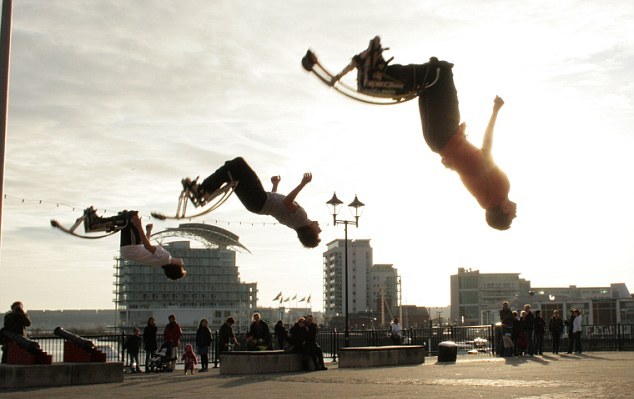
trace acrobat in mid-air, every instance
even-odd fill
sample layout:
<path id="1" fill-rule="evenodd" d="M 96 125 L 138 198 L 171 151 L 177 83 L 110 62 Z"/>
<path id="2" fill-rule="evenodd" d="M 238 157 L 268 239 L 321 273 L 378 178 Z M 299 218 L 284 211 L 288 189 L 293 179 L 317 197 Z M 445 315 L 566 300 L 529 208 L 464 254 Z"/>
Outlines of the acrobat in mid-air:
<path id="1" fill-rule="evenodd" d="M 194 217 L 179 213 L 184 207 L 182 203 L 183 198 L 187 198 L 197 207 L 217 207 L 218 203 L 215 198 L 220 195 L 225 196 L 228 190 L 232 190 L 248 211 L 256 214 L 272 216 L 280 223 L 294 230 L 300 242 L 307 248 L 314 248 L 320 243 L 319 235 L 321 231 L 319 223 L 308 218 L 306 211 L 295 200 L 297 196 L 306 185 L 312 181 L 311 173 L 305 173 L 299 185 L 286 195 L 277 192 L 278 185 L 281 179 L 278 175 L 271 178 L 272 188 L 271 192 L 266 191 L 257 175 L 241 156 L 227 162 L 199 184 L 197 179 L 186 178 L 182 180 L 183 188 L 180 199 L 176 219 Z M 152 213 L 157 218 L 167 218 L 164 214 Z M 197 215 L 202 215 L 210 210 L 206 210 Z M 220 202 L 224 202 L 227 198 L 223 198 Z M 208 205 L 215 201 L 216 205 Z"/>
<path id="2" fill-rule="evenodd" d="M 457 172 L 466 188 L 486 211 L 486 222 L 493 228 L 500 230 L 509 229 L 513 220 L 516 216 L 516 204 L 508 198 L 510 187 L 509 178 L 495 163 L 491 154 L 494 128 L 498 113 L 504 102 L 499 96 L 494 98 L 493 111 L 488 123 L 481 147 L 477 147 L 468 141 L 465 134 L 466 125 L 460 122 L 460 114 L 457 95 L 452 72 L 453 64 L 432 57 L 428 63 L 403 65 L 390 63 L 383 58 L 380 37 L 371 39 L 368 49 L 353 57 L 352 62 L 338 74 L 333 75 L 322 66 L 313 52 L 309 50 L 302 60 L 303 67 L 317 76 L 325 83 L 351 98 L 368 103 L 383 104 L 393 104 L 403 102 L 418 97 L 420 115 L 424 139 L 432 151 L 440 155 L 445 166 Z M 355 90 L 341 81 L 342 76 L 357 68 L 357 86 Z"/>
<path id="3" fill-rule="evenodd" d="M 173 258 L 170 253 L 161 246 L 151 244 L 150 240 L 153 224 L 147 224 L 145 231 L 137 211 L 122 211 L 111 217 L 101 217 L 97 215 L 96 210 L 92 207 L 88 207 L 80 218 L 78 218 L 73 226 L 68 229 L 55 220 L 51 220 L 51 225 L 69 234 L 83 238 L 101 238 L 120 232 L 120 251 L 121 257 L 127 260 L 150 266 L 156 266 L 161 267 L 168 278 L 176 280 L 186 276 L 183 259 Z M 79 234 L 74 231 L 83 224 L 86 235 Z M 106 232 L 105 234 L 97 236 L 88 233 Z"/>

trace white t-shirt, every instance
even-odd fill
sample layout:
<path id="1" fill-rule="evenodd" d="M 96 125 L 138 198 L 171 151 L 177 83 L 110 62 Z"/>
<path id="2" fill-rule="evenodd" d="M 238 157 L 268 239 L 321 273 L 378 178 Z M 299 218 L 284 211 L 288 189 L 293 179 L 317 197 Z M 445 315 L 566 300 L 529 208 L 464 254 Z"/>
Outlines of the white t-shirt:
<path id="1" fill-rule="evenodd" d="M 286 196 L 278 193 L 267 192 L 267 199 L 262 209 L 256 213 L 263 215 L 269 215 L 273 217 L 282 224 L 290 228 L 295 229 L 310 225 L 311 221 L 308 218 L 305 210 L 299 205 L 295 212 L 289 212 L 287 208 L 285 207 L 283 202 Z"/>
<path id="2" fill-rule="evenodd" d="M 396 323 L 392 322 L 391 325 L 391 333 L 394 335 L 401 335 L 401 327 L 399 323 Z"/>
<path id="3" fill-rule="evenodd" d="M 155 246 L 156 250 L 153 254 L 145 248 L 143 244 L 136 245 L 128 245 L 120 248 L 120 254 L 124 259 L 151 266 L 163 266 L 172 262 L 172 258 L 169 252 L 160 246 Z"/>

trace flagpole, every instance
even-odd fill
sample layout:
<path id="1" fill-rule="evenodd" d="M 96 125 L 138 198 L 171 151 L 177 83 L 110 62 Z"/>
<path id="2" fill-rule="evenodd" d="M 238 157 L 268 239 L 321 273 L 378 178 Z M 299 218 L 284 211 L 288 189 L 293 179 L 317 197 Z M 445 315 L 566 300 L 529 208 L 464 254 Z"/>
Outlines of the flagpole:
<path id="1" fill-rule="evenodd" d="M 0 165 L 0 249 L 2 242 L 2 213 L 4 193 L 4 177 L 5 155 L 6 134 L 8 115 L 9 82 L 10 60 L 11 34 L 12 8 L 12 0 L 3 0 L 2 9 L 0 40 L 0 96 L 1 100 L 0 107 Z"/>

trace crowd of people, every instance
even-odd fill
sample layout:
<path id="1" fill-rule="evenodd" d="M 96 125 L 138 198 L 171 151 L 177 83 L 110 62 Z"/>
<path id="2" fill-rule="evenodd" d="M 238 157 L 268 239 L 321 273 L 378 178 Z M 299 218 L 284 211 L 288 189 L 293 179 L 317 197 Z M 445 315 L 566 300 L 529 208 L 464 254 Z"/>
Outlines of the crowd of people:
<path id="1" fill-rule="evenodd" d="M 568 329 L 569 345 L 567 354 L 582 353 L 581 343 L 582 323 L 582 317 L 579 309 L 571 309 L 569 320 L 563 320 L 558 310 L 553 311 L 553 314 L 547 322 L 542 315 L 541 310 L 532 310 L 530 304 L 525 304 L 522 311 L 511 310 L 508 302 L 504 302 L 499 313 L 500 320 L 502 324 L 502 356 L 528 356 L 543 355 L 543 344 L 546 331 L 550 333 L 552 340 L 552 354 L 559 354 L 560 348 L 560 341 L 566 325 Z"/>

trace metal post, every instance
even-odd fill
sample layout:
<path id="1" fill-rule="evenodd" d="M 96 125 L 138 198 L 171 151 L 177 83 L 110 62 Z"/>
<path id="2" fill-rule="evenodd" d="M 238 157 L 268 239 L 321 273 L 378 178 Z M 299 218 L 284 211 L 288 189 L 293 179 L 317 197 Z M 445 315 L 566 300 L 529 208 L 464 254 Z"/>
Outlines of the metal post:
<path id="1" fill-rule="evenodd" d="M 2 223 L 2 213 L 4 193 L 4 174 L 5 154 L 6 132 L 8 116 L 9 80 L 10 62 L 11 28 L 12 10 L 12 0 L 3 0 L 0 39 L 0 134 L 0 249 L 2 241 L 1 231 Z"/>
<path id="2" fill-rule="evenodd" d="M 344 347 L 350 347 L 349 317 L 349 290 L 348 283 L 349 285 L 348 264 L 348 221 L 344 221 L 344 232 L 345 242 L 344 246 L 345 268 L 345 319 L 344 342 Z"/>

